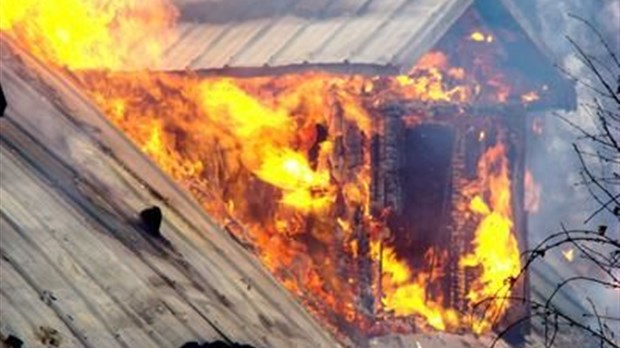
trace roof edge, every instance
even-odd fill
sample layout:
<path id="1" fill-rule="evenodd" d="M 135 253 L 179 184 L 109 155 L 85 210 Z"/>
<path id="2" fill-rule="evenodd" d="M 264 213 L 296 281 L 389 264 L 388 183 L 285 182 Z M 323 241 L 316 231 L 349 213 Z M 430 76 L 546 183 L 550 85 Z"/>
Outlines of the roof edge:
<path id="1" fill-rule="evenodd" d="M 353 63 L 346 61 L 339 63 L 311 63 L 305 62 L 301 64 L 293 64 L 277 66 L 245 67 L 228 67 L 209 69 L 204 69 L 190 70 L 204 76 L 235 77 L 247 78 L 284 75 L 303 72 L 319 72 L 332 73 L 346 75 L 366 75 L 370 76 L 385 75 L 398 75 L 400 72 L 400 68 L 394 65 L 388 64 Z M 181 72 L 184 70 L 172 70 L 170 72 Z"/>

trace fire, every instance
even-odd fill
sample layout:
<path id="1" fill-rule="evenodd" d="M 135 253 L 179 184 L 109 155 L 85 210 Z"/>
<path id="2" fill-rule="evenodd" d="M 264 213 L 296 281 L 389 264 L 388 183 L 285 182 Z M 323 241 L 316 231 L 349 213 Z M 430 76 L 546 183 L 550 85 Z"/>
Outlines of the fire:
<path id="1" fill-rule="evenodd" d="M 470 34 L 469 39 L 476 42 L 484 42 L 491 43 L 495 40 L 491 34 L 486 35 L 483 33 L 479 31 L 475 31 Z"/>
<path id="2" fill-rule="evenodd" d="M 514 236 L 513 229 L 510 183 L 507 158 L 504 145 L 500 142 L 486 151 L 479 160 L 478 167 L 479 180 L 473 184 L 481 189 L 472 196 L 469 208 L 471 212 L 480 216 L 480 222 L 476 229 L 472 252 L 462 256 L 459 263 L 460 267 L 477 271 L 479 275 L 471 286 L 467 297 L 471 306 L 487 301 L 482 311 L 478 312 L 471 308 L 472 314 L 468 316 L 459 315 L 457 309 L 447 308 L 442 305 L 442 298 L 433 300 L 425 290 L 434 279 L 431 273 L 421 271 L 413 272 L 404 261 L 399 259 L 392 248 L 384 246 L 380 260 L 383 271 L 382 283 L 383 303 L 386 309 L 393 311 L 396 315 L 405 316 L 415 314 L 426 318 L 426 323 L 436 329 L 441 330 L 453 329 L 466 326 L 476 333 L 486 332 L 507 309 L 510 304 L 505 299 L 511 292 L 511 279 L 516 279 L 521 267 L 517 242 Z M 375 250 L 374 255 L 380 254 Z"/>
<path id="3" fill-rule="evenodd" d="M 388 246 L 383 246 L 380 259 L 383 271 L 381 282 L 382 284 L 383 297 L 382 302 L 386 309 L 391 311 L 398 316 L 407 316 L 415 314 L 421 316 L 426 319 L 426 323 L 435 329 L 444 331 L 450 328 L 457 328 L 459 324 L 457 310 L 444 308 L 440 301 L 430 299 L 426 289 L 432 280 L 432 274 L 425 272 L 421 272 L 413 274 L 407 263 L 398 258 L 394 249 Z M 374 257 L 379 257 L 378 244 L 373 244 L 373 253 Z"/>
<path id="4" fill-rule="evenodd" d="M 464 73 L 462 69 L 448 69 L 449 62 L 447 56 L 442 52 L 430 52 L 421 58 L 408 75 L 401 75 L 396 77 L 396 81 L 400 86 L 402 91 L 407 97 L 427 101 L 466 101 L 468 92 L 464 86 L 459 85 L 452 87 L 446 87 L 444 71 L 447 75 L 457 80 L 464 80 Z"/>
<path id="5" fill-rule="evenodd" d="M 451 65 L 451 61 L 443 51 L 431 51 L 423 56 L 409 72 L 409 74 L 397 76 L 391 83 L 390 93 L 401 97 L 425 102 L 429 101 L 465 103 L 475 100 L 498 103 L 506 103 L 513 92 L 513 90 L 502 75 L 491 73 L 489 66 L 493 64 L 485 58 L 473 59 L 471 64 L 479 66 L 474 69 L 465 69 L 464 67 Z"/>
<path id="6" fill-rule="evenodd" d="M 505 147 L 501 142 L 487 150 L 478 163 L 478 173 L 482 180 L 484 190 L 472 198 L 470 210 L 480 216 L 481 220 L 475 232 L 473 252 L 462 257 L 459 264 L 463 267 L 480 269 L 481 274 L 474 282 L 467 296 L 470 302 L 476 304 L 489 299 L 495 299 L 484 306 L 485 310 L 482 319 L 473 319 L 472 330 L 478 334 L 489 329 L 496 319 L 506 311 L 509 302 L 504 299 L 511 293 L 510 280 L 515 279 L 519 273 L 520 267 L 519 248 L 513 232 L 513 226 L 511 196 L 511 186 Z"/>
<path id="7" fill-rule="evenodd" d="M 234 84 L 232 80 L 218 80 L 213 82 L 204 80 L 199 86 L 200 109 L 204 110 L 209 123 L 237 140 L 240 147 L 240 158 L 243 165 L 260 179 L 282 190 L 282 203 L 297 208 L 306 212 L 325 209 L 334 198 L 335 193 L 331 187 L 329 171 L 325 168 L 329 147 L 327 143 L 322 143 L 319 150 L 320 168 L 316 170 L 312 169 L 306 155 L 294 147 L 299 140 L 295 133 L 296 129 L 289 111 L 282 107 L 271 108 L 266 106 Z"/>
<path id="8" fill-rule="evenodd" d="M 0 7 L 0 30 L 19 42 L 27 43 L 31 53 L 41 59 L 72 69 L 114 68 L 119 69 L 146 67 L 142 64 L 153 64 L 162 51 L 164 41 L 172 38 L 174 34 L 172 28 L 177 18 L 177 11 L 168 0 L 59 0 L 55 1 L 22 0 L 18 1 L 4 1 Z"/>
<path id="9" fill-rule="evenodd" d="M 540 97 L 536 91 L 530 91 L 521 95 L 521 101 L 526 104 L 528 104 L 536 101 L 540 99 Z"/>
<path id="10" fill-rule="evenodd" d="M 376 317 L 369 318 L 369 308 L 360 308 L 361 260 L 367 257 L 377 276 L 370 285 L 379 317 L 389 319 L 414 316 L 417 326 L 445 330 L 469 329 L 479 334 L 488 331 L 509 308 L 503 297 L 510 295 L 510 282 L 520 271 L 518 246 L 514 234 L 511 187 L 506 145 L 493 137 L 492 128 L 478 131 L 479 147 L 485 149 L 478 160 L 477 174 L 468 185 L 466 213 L 476 221 L 473 240 L 458 262 L 459 268 L 475 275 L 466 295 L 468 308 L 451 308 L 433 287 L 445 277 L 447 250 L 429 249 L 425 257 L 440 265 L 434 268 L 414 268 L 405 255 L 400 255 L 389 238 L 393 233 L 385 223 L 389 210 L 371 214 L 370 203 L 372 138 L 381 134 L 367 106 L 402 99 L 428 104 L 502 103 L 521 94 L 493 69 L 493 58 L 474 56 L 461 65 L 439 49 L 426 53 L 408 73 L 397 77 L 373 77 L 309 72 L 272 77 L 240 78 L 204 77 L 193 73 L 173 74 L 151 72 L 142 69 L 158 60 L 165 40 L 173 36 L 177 12 L 166 0 L 63 0 L 54 2 L 29 0 L 2 4 L 0 22 L 2 33 L 26 46 L 36 57 L 72 71 L 107 117 L 165 172 L 190 191 L 219 224 L 253 246 L 264 265 L 315 314 L 330 324 L 344 321 L 365 330 L 373 327 Z M 462 41 L 495 42 L 490 33 L 475 32 L 458 38 Z M 421 122 L 422 116 L 406 115 L 402 124 L 413 128 Z M 490 299 L 483 312 L 475 308 L 476 303 Z M 66 8 L 76 12 L 68 17 Z M 241 223 L 243 231 L 232 226 Z M 475 45 L 485 49 L 492 45 Z"/>

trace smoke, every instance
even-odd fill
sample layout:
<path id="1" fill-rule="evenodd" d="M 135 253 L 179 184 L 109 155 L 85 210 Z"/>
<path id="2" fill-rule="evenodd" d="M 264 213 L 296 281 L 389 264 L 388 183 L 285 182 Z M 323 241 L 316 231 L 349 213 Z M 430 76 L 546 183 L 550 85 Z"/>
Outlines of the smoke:
<path id="1" fill-rule="evenodd" d="M 609 226 L 608 232 L 620 237 L 620 225 L 617 218 L 607 214 L 600 214 L 591 222 L 584 224 L 587 217 L 599 207 L 583 185 L 578 184 L 581 180 L 579 173 L 580 166 L 572 144 L 578 136 L 576 131 L 551 113 L 543 114 L 544 133 L 539 137 L 533 137 L 528 144 L 528 165 L 538 183 L 542 185 L 542 191 L 540 210 L 530 216 L 529 222 L 530 244 L 533 245 L 552 233 L 560 230 L 560 224 L 564 224 L 567 228 L 581 228 L 585 227 L 596 229 L 597 225 L 604 224 Z M 585 51 L 603 63 L 609 62 L 610 58 L 601 42 L 585 24 L 571 17 L 570 14 L 577 15 L 592 24 L 599 30 L 610 47 L 616 54 L 620 53 L 620 0 L 521 0 L 518 5 L 549 49 L 556 60 L 556 64 L 576 78 L 583 81 L 593 81 L 591 71 L 578 59 L 567 37 L 571 38 Z M 592 287 L 585 288 L 577 286 L 579 292 L 568 295 L 583 302 L 587 296 L 596 299 L 598 310 L 617 316 L 620 312 L 619 295 L 617 291 L 610 291 Z M 593 130 L 593 122 L 582 104 L 590 102 L 597 96 L 591 89 L 579 84 L 577 88 L 578 109 L 572 112 L 565 112 L 561 114 L 586 130 Z M 579 254 L 575 251 L 575 262 L 569 263 L 559 251 L 546 257 L 545 261 L 563 278 L 576 274 L 582 274 L 589 270 L 579 259 Z M 611 70 L 613 80 L 620 76 L 620 72 Z M 586 303 L 583 308 L 591 308 Z"/>
<path id="2" fill-rule="evenodd" d="M 598 207 L 583 186 L 576 184 L 580 181 L 579 172 L 579 164 L 572 145 L 577 136 L 576 131 L 551 113 L 544 116 L 544 133 L 540 139 L 533 139 L 531 150 L 528 154 L 528 161 L 535 178 L 543 187 L 543 199 L 540 212 L 531 217 L 530 229 L 535 241 L 545 236 L 547 231 L 557 230 L 560 221 L 569 226 L 581 226 L 588 215 Z M 604 61 L 609 59 L 604 47 L 589 29 L 581 22 L 569 16 L 576 14 L 588 21 L 599 29 L 609 44 L 616 52 L 620 52 L 620 38 L 617 34 L 620 30 L 620 0 L 594 0 L 590 1 L 572 0 L 528 0 L 519 3 L 523 10 L 533 22 L 532 24 L 541 35 L 542 40 L 550 50 L 559 68 L 566 70 L 574 77 L 586 81 L 592 78 L 589 69 L 580 62 L 567 38 L 571 38 L 587 52 Z M 576 111 L 561 114 L 585 129 L 592 129 L 593 125 L 592 120 L 581 104 L 589 102 L 595 97 L 591 89 L 577 84 L 577 95 L 579 106 Z"/>

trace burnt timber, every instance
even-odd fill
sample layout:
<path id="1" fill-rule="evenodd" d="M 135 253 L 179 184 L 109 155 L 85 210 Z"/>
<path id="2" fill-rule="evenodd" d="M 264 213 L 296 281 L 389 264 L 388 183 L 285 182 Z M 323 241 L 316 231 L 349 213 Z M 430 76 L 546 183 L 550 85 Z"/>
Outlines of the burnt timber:
<path id="1" fill-rule="evenodd" d="M 387 210 L 397 222 L 393 225 L 403 225 L 403 216 L 410 215 L 412 208 L 404 204 L 407 177 L 403 175 L 403 168 L 407 160 L 403 158 L 408 151 L 404 133 L 430 126 L 444 128 L 452 134 L 454 138 L 449 156 L 449 176 L 443 184 L 444 198 L 439 208 L 444 212 L 439 227 L 445 237 L 437 242 L 449 251 L 448 256 L 447 275 L 442 292 L 447 293 L 445 304 L 462 312 L 467 312 L 466 297 L 475 275 L 458 266 L 460 256 L 471 252 L 471 244 L 478 221 L 476 217 L 467 214 L 468 198 L 464 193 L 467 185 L 475 176 L 478 157 L 486 150 L 486 139 L 478 139 L 479 134 L 492 134 L 498 131 L 503 133 L 508 150 L 513 210 L 516 235 L 520 250 L 528 249 L 526 214 L 524 207 L 525 144 L 526 140 L 525 115 L 530 110 L 521 103 L 512 103 L 488 105 L 442 102 L 422 102 L 406 100 L 392 100 L 374 108 L 373 114 L 377 129 L 381 129 L 381 136 L 375 137 L 373 145 L 371 203 L 374 215 L 378 216 Z M 527 315 L 529 308 L 523 305 L 514 305 L 504 323 L 508 323 Z M 522 293 L 523 289 L 529 289 L 529 279 L 527 275 L 513 291 L 516 297 L 529 297 L 529 292 Z M 521 329 L 521 334 L 528 334 L 528 322 Z M 419 231 L 412 229 L 417 238 L 426 239 Z M 405 228 L 399 233 L 410 234 L 411 228 Z M 406 243 L 406 238 L 401 236 L 399 244 Z"/>

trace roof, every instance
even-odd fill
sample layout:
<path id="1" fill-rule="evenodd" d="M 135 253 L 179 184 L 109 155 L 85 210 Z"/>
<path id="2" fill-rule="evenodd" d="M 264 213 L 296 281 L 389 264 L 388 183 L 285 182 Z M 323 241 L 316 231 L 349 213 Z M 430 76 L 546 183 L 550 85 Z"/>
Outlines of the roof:
<path id="1" fill-rule="evenodd" d="M 179 38 L 167 48 L 161 63 L 155 70 L 178 70 L 245 69 L 269 67 L 275 68 L 294 67 L 328 67 L 354 65 L 376 72 L 395 72 L 409 69 L 422 54 L 426 53 L 451 25 L 469 6 L 474 0 L 279 0 L 275 1 L 253 0 L 176 0 L 180 11 Z"/>
<path id="2" fill-rule="evenodd" d="M 44 68 L 24 54 L 14 55 L 5 41 L 0 39 L 2 54 L 2 84 L 9 106 L 4 117 L 0 118 L 0 231 L 0 273 L 0 336 L 16 335 L 29 347 L 43 347 L 45 340 L 60 337 L 61 347 L 178 347 L 188 341 L 230 340 L 259 347 L 336 347 L 336 343 L 262 266 L 258 260 L 209 219 L 189 196 L 175 185 L 125 138 L 110 125 L 73 86 L 72 82 Z M 150 237 L 137 224 L 138 211 L 153 205 L 160 206 L 165 216 L 161 230 L 165 239 Z"/>

